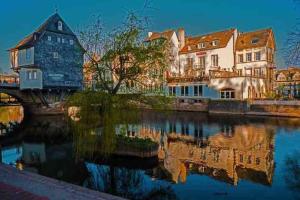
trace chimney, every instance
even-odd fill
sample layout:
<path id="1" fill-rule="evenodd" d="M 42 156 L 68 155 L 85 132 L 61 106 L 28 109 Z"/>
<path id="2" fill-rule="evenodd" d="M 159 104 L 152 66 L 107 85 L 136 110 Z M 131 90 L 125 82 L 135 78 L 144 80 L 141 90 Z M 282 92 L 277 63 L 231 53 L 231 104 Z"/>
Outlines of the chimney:
<path id="1" fill-rule="evenodd" d="M 152 32 L 148 32 L 148 37 L 152 37 L 150 36 L 154 33 Z"/>
<path id="2" fill-rule="evenodd" d="M 185 30 L 183 28 L 179 28 L 178 31 L 179 46 L 180 51 L 184 46 L 185 44 Z"/>

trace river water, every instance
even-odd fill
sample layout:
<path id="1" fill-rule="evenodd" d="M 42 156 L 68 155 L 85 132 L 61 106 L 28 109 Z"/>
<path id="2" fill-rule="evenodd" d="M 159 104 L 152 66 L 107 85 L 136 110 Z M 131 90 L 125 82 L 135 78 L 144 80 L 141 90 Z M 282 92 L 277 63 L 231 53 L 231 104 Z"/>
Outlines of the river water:
<path id="1" fill-rule="evenodd" d="M 16 168 L 29 171 L 96 190 L 106 192 L 131 199 L 180 199 L 184 200 L 195 199 L 300 199 L 300 119 L 290 118 L 251 117 L 220 115 L 222 116 L 209 116 L 203 113 L 181 112 L 162 113 L 146 111 L 141 112 L 135 115 L 135 119 L 118 122 L 114 129 L 125 131 L 128 137 L 150 138 L 159 144 L 158 158 L 142 159 L 113 156 L 103 156 L 87 151 L 93 143 L 90 135 L 97 135 L 97 130 L 101 128 L 99 124 L 92 126 L 90 121 L 79 128 L 89 130 L 88 134 L 77 135 L 71 127 L 73 123 L 65 116 L 47 116 L 29 118 L 20 124 L 23 116 L 21 107 L 0 107 L 0 123 L 3 129 L 0 137 L 1 147 L 1 161 Z M 102 139 L 110 146 L 113 136 Z M 97 117 L 92 119 L 97 121 Z"/>

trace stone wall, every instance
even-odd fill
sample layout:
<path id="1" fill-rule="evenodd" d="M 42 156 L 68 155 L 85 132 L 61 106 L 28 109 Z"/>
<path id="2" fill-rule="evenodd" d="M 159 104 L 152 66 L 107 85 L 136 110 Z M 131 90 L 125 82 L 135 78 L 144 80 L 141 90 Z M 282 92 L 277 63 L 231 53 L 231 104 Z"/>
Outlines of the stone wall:
<path id="1" fill-rule="evenodd" d="M 235 100 L 210 100 L 208 106 L 208 112 L 211 113 L 219 113 L 238 114 L 245 114 L 246 111 L 247 113 L 248 107 L 247 101 Z"/>
<path id="2" fill-rule="evenodd" d="M 294 117 L 300 117 L 300 106 L 296 104 L 292 104 L 286 103 L 288 104 L 278 103 L 274 102 L 273 104 L 258 104 L 254 103 L 250 104 L 250 108 L 247 114 L 256 115 L 266 115 L 275 116 Z"/>

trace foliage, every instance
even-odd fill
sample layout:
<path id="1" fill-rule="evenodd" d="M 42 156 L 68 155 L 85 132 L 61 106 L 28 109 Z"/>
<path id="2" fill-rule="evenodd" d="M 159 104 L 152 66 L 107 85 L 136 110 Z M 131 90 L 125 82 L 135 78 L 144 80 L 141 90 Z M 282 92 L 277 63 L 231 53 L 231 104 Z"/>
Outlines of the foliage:
<path id="1" fill-rule="evenodd" d="M 94 22 L 79 33 L 79 37 L 86 51 L 87 62 L 86 66 L 87 72 L 92 74 L 97 83 L 96 84 L 99 89 L 110 94 L 116 94 L 122 85 L 131 84 L 137 84 L 141 86 L 146 86 L 157 82 L 161 83 L 163 81 L 158 79 L 163 77 L 158 78 L 157 73 L 152 73 L 155 71 L 163 71 L 168 65 L 168 45 L 166 39 L 159 39 L 154 42 L 145 42 L 144 39 L 145 34 L 143 32 L 145 28 L 144 26 L 145 22 L 133 14 L 129 14 L 124 25 L 109 33 L 104 33 L 101 21 L 97 18 Z"/>
<path id="2" fill-rule="evenodd" d="M 293 30 L 291 30 L 289 34 L 286 42 L 285 53 L 285 59 L 287 64 L 290 65 L 296 65 L 294 66 L 300 65 L 300 23 L 299 19 L 297 19 L 298 23 L 294 26 Z M 300 2 L 299 0 L 295 0 L 295 5 L 298 7 L 295 9 L 299 10 L 300 6 Z"/>
<path id="3" fill-rule="evenodd" d="M 153 150 L 158 148 L 158 144 L 150 139 L 149 138 L 145 139 L 136 137 L 129 137 L 121 135 L 117 135 L 117 145 L 122 147 L 123 148 L 128 149 L 126 148 L 132 149 L 136 151 L 144 151 Z"/>

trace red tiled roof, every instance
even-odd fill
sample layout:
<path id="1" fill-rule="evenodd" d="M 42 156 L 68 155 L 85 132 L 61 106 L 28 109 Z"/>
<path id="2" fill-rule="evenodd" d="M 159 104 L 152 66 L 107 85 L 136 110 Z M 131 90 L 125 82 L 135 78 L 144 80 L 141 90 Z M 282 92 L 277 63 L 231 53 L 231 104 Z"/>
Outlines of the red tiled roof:
<path id="1" fill-rule="evenodd" d="M 236 43 L 236 50 L 242 50 L 252 48 L 262 47 L 267 46 L 269 39 L 272 34 L 272 29 L 268 28 L 270 29 L 257 30 L 257 31 L 242 33 L 238 36 Z M 254 44 L 253 41 L 256 40 L 256 41 Z"/>
<path id="2" fill-rule="evenodd" d="M 193 37 L 187 37 L 185 41 L 185 46 L 181 49 L 180 53 L 182 54 L 194 52 L 220 48 L 226 47 L 229 41 L 233 34 L 235 29 L 231 29 L 223 31 L 217 32 L 216 32 L 204 35 Z M 205 44 L 205 47 L 203 48 L 198 48 L 198 45 L 201 43 Z M 217 41 L 217 45 L 215 46 L 211 45 L 213 41 Z"/>
<path id="3" fill-rule="evenodd" d="M 164 39 L 170 40 L 175 31 L 171 30 L 167 30 L 163 32 L 153 32 L 150 37 L 148 37 L 144 40 L 146 41 L 150 41 L 161 38 L 166 38 Z"/>

